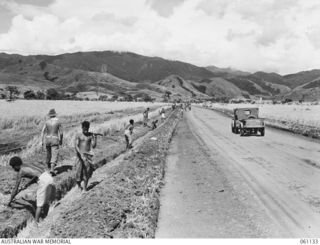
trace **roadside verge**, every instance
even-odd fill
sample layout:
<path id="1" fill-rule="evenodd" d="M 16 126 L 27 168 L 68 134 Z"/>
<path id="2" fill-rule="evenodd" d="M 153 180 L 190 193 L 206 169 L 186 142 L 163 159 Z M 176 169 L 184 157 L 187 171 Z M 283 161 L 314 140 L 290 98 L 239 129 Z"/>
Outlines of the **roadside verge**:
<path id="1" fill-rule="evenodd" d="M 296 134 L 299 134 L 304 136 L 313 138 L 318 139 L 320 139 L 320 128 L 310 126 L 306 125 L 302 125 L 297 123 L 291 123 L 286 121 L 282 121 L 278 120 L 265 118 L 265 124 L 269 127 L 275 128 L 281 130 L 289 132 Z M 231 118 L 233 115 L 233 111 L 231 110 L 220 108 L 222 109 L 216 108 L 204 108 L 206 109 L 213 110 Z"/>
<path id="2" fill-rule="evenodd" d="M 147 135 L 134 150 L 113 167 L 104 166 L 96 171 L 91 181 L 99 183 L 88 192 L 82 195 L 80 200 L 75 200 L 70 205 L 68 209 L 56 219 L 50 233 L 49 237 L 62 237 L 81 238 L 85 237 L 104 238 L 150 238 L 154 237 L 157 223 L 160 205 L 159 198 L 160 189 L 165 172 L 166 156 L 172 136 L 179 119 L 174 111 L 169 117 L 161 126 Z"/>

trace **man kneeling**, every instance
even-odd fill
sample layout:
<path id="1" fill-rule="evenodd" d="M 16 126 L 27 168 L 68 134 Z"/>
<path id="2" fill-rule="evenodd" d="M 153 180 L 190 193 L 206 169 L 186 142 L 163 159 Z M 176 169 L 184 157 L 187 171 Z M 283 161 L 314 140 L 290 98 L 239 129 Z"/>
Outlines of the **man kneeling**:
<path id="1" fill-rule="evenodd" d="M 28 186 L 36 180 L 38 181 L 38 185 L 36 195 L 36 206 L 37 206 L 35 214 L 35 219 L 38 224 L 39 219 L 43 211 L 48 211 L 48 208 L 51 202 L 54 200 L 55 194 L 54 180 L 51 174 L 47 168 L 43 166 L 38 166 L 23 164 L 23 163 L 20 157 L 15 156 L 10 159 L 9 164 L 17 173 L 16 185 L 12 193 L 9 201 L 8 206 L 11 206 L 11 203 L 18 193 L 19 186 L 23 178 L 31 179 L 30 180 L 25 187 Z M 43 210 L 46 206 L 47 210 Z"/>

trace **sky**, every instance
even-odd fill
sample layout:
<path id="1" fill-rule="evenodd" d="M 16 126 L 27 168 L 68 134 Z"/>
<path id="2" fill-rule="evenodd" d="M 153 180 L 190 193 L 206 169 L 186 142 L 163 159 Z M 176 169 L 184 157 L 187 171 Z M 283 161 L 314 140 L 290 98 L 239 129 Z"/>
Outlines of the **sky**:
<path id="1" fill-rule="evenodd" d="M 93 0 L 0 0 L 0 52 L 15 53 L 26 55 L 33 54 L 57 54 L 81 51 L 100 51 L 105 50 L 128 51 L 148 56 L 157 56 L 172 60 L 178 60 L 191 63 L 200 66 L 208 66 L 229 67 L 245 71 L 253 72 L 257 71 L 276 72 L 283 74 L 295 73 L 303 70 L 320 69 L 320 0 L 314 0 Z"/>

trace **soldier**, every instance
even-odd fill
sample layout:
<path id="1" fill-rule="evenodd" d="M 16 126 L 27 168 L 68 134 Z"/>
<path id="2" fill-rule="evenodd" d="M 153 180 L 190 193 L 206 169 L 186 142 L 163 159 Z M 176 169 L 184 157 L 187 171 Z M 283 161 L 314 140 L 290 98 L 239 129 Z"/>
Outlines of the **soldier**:
<path id="1" fill-rule="evenodd" d="M 51 109 L 48 114 L 49 118 L 46 122 L 42 130 L 42 146 L 46 145 L 46 150 L 47 154 L 46 161 L 48 168 L 53 172 L 58 160 L 59 146 L 63 145 L 62 144 L 63 137 L 63 133 L 61 124 L 59 120 L 56 116 L 57 115 L 55 109 Z"/>
<path id="2" fill-rule="evenodd" d="M 143 122 L 143 126 L 146 127 L 148 122 L 148 118 L 149 108 L 147 108 L 143 113 L 143 120 L 144 118 Z"/>
<path id="3" fill-rule="evenodd" d="M 97 142 L 97 136 L 89 131 L 90 126 L 90 122 L 86 121 L 82 122 L 82 133 L 80 133 L 76 135 L 75 144 L 75 149 L 77 158 L 76 167 L 76 181 L 78 186 L 82 191 L 81 184 L 82 180 L 84 182 L 84 186 L 83 190 L 87 192 L 87 188 L 88 182 L 92 175 L 93 171 L 93 154 L 94 156 L 92 149 L 96 148 Z"/>
<path id="4" fill-rule="evenodd" d="M 129 122 L 129 126 L 128 124 L 125 128 L 125 135 L 126 145 L 126 149 L 131 149 L 132 147 L 132 137 L 134 126 L 134 121 L 132 118 Z"/>
<path id="5" fill-rule="evenodd" d="M 25 187 L 30 185 L 36 180 L 38 180 L 38 186 L 36 194 L 36 206 L 37 206 L 35 214 L 35 219 L 38 224 L 39 218 L 43 211 L 47 214 L 49 207 L 50 202 L 54 201 L 55 195 L 55 191 L 54 180 L 48 169 L 42 166 L 38 166 L 23 164 L 22 159 L 16 156 L 10 159 L 9 164 L 17 173 L 16 183 L 8 204 L 9 207 L 12 201 L 18 193 L 20 183 L 23 178 L 30 179 L 29 183 L 27 183 Z"/>

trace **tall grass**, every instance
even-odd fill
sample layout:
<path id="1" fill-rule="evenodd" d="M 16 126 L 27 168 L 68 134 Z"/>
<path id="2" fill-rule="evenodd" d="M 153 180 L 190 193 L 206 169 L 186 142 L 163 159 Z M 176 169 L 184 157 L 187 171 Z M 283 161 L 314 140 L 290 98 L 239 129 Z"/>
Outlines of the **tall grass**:
<path id="1" fill-rule="evenodd" d="M 36 100 L 18 100 L 14 102 L 9 103 L 4 100 L 0 100 L 0 112 L 1 118 L 13 119 L 24 116 L 40 118 L 47 114 L 50 109 L 55 108 L 59 116 L 64 116 L 78 114 L 85 114 L 98 112 L 103 113 L 111 111 L 116 111 L 128 109 L 134 109 L 138 107 L 145 107 L 160 106 L 164 104 L 162 103 L 133 102 L 116 102 L 94 101 L 50 101 L 46 100 L 42 101 Z"/>
<path id="2" fill-rule="evenodd" d="M 131 110 L 131 114 L 135 115 L 123 116 L 128 114 L 127 110 L 120 118 L 111 119 L 102 123 L 94 123 L 94 120 L 100 117 L 102 115 L 98 114 L 97 115 L 93 114 L 90 121 L 92 123 L 90 131 L 100 133 L 106 136 L 111 134 L 113 132 L 124 130 L 125 126 L 128 124 L 130 119 L 132 119 L 136 122 L 142 121 L 142 116 L 140 112 L 138 114 L 134 114 L 136 110 Z M 74 142 L 75 137 L 77 133 L 81 132 L 80 123 L 84 116 L 85 115 L 78 115 L 78 117 L 74 115 L 69 118 L 71 122 L 77 122 L 78 127 L 71 128 L 64 132 L 64 138 L 63 147 L 68 147 L 73 148 Z M 18 154 L 23 158 L 27 158 L 33 155 L 42 151 L 41 135 L 39 134 L 29 141 L 26 148 Z M 16 153 L 11 153 L 9 154 L 0 156 L 0 165 L 5 166 L 7 165 L 8 161 L 12 156 L 17 155 Z M 149 113 L 150 118 L 157 116 L 160 113 L 156 110 Z"/>

